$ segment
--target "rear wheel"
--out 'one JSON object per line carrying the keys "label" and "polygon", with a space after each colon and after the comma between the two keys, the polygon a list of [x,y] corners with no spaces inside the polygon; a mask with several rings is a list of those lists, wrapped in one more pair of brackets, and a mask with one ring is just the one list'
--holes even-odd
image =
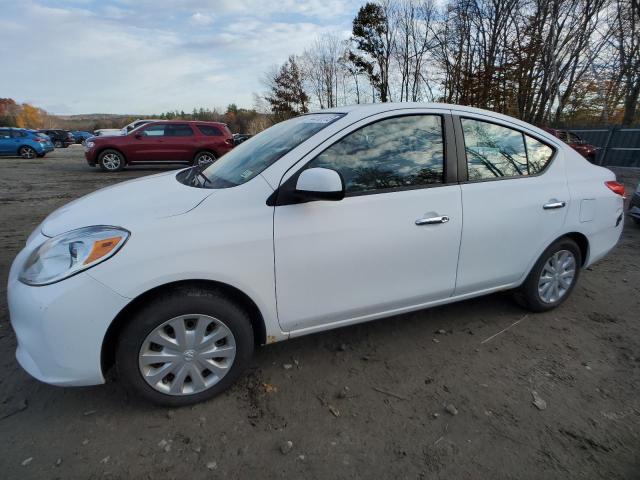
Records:
{"label": "rear wheel", "polygon": [[123,155],[119,151],[107,149],[100,153],[98,160],[98,162],[103,171],[115,172],[123,169],[125,164],[125,160]]}
{"label": "rear wheel", "polygon": [[32,147],[28,146],[24,146],[19,149],[19,154],[22,158],[27,159],[31,159],[36,158],[37,154],[37,152]]}
{"label": "rear wheel", "polygon": [[208,151],[200,152],[194,157],[193,164],[194,166],[205,167],[215,162],[217,158],[213,153]]}
{"label": "rear wheel", "polygon": [[127,387],[135,393],[155,403],[170,406],[180,406],[201,402],[222,392],[232,385],[249,363],[253,353],[253,332],[250,320],[246,312],[219,292],[195,288],[181,288],[170,294],[158,298],[135,314],[121,334],[116,352],[116,366],[119,377]]}
{"label": "rear wheel", "polygon": [[558,306],[566,300],[577,282],[582,264],[581,252],[577,244],[569,238],[561,238],[548,247],[538,260],[517,294],[518,298],[524,306],[535,312],[547,311]]}

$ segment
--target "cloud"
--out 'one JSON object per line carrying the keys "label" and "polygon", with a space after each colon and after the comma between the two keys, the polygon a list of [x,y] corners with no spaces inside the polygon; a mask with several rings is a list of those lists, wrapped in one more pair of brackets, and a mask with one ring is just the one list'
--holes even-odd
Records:
{"label": "cloud", "polygon": [[[327,21],[326,5],[345,10],[331,0],[301,4],[289,0],[260,2],[252,0],[205,0],[177,2],[173,0],[122,0],[93,3],[81,1],[52,7],[40,0],[25,0],[3,6],[3,17],[0,21],[0,56],[3,60],[2,96],[9,96],[21,102],[27,101],[56,113],[157,113],[171,109],[191,110],[195,107],[223,107],[230,103],[248,107],[253,105],[252,93],[263,90],[260,79],[270,65],[282,63],[291,53],[301,53],[322,33],[348,29],[356,9]],[[290,6],[292,12],[281,13]]]}
{"label": "cloud", "polygon": [[211,15],[205,14],[198,12],[196,12],[191,16],[190,21],[195,25],[203,26],[207,26],[213,23],[213,18]]}

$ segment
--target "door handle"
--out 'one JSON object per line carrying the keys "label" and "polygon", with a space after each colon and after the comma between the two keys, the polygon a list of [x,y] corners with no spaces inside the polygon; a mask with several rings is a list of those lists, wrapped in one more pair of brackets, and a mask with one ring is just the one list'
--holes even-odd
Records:
{"label": "door handle", "polygon": [[566,206],[566,202],[562,201],[559,201],[555,199],[552,199],[547,203],[543,205],[543,209],[547,210],[550,209],[555,209],[562,208]]}
{"label": "door handle", "polygon": [[423,225],[440,224],[449,222],[450,218],[447,216],[442,215],[444,216],[438,216],[422,218],[418,219],[415,221],[415,225],[419,226]]}

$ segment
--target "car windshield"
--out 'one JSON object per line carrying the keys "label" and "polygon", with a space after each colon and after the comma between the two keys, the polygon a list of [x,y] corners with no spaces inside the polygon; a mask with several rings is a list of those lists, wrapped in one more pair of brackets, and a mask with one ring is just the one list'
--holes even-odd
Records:
{"label": "car windshield", "polygon": [[202,186],[208,188],[227,188],[242,184],[252,179],[293,149],[344,115],[342,114],[327,114],[320,113],[300,116],[277,124],[244,142],[233,149],[203,171],[199,175],[203,180]]}

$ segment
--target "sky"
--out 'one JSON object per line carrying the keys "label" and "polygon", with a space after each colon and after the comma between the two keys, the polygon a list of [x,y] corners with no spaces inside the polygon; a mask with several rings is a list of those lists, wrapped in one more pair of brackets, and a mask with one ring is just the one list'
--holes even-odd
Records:
{"label": "sky", "polygon": [[290,54],[300,54],[322,33],[335,33],[348,38],[351,22],[363,0],[104,0],[0,0],[0,97],[9,97],[20,103],[27,102],[56,114],[107,113],[152,114],[176,109],[189,112],[195,108],[223,108],[232,103],[248,108],[253,107],[253,94],[265,91],[260,79],[274,65],[283,63]]}

